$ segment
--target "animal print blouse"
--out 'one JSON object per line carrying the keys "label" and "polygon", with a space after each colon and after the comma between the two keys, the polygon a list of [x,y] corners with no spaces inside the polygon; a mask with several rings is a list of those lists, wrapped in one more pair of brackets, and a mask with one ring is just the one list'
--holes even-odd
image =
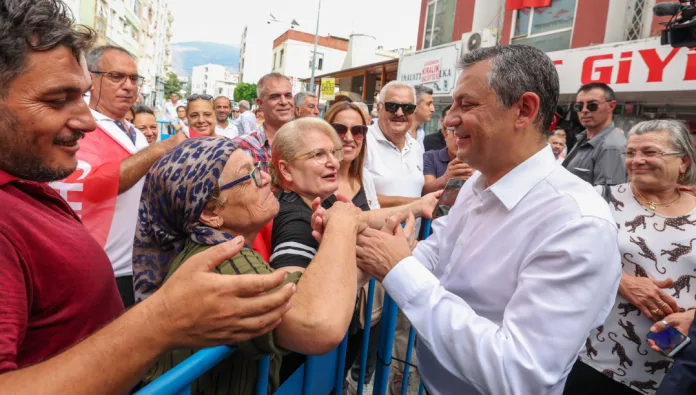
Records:
{"label": "animal print blouse", "polygon": [[[648,210],[637,202],[628,184],[611,187],[613,197],[610,205],[619,230],[619,244],[622,257],[623,272],[633,276],[648,277],[661,280],[671,277],[674,281],[673,287],[663,291],[675,299],[681,310],[696,307],[696,280],[692,289],[691,282],[696,276],[696,253],[692,249],[696,240],[696,210],[683,217],[665,217]],[[604,325],[592,331],[579,355],[583,362],[611,378],[637,391],[648,394],[654,394],[673,361],[649,349],[646,336],[652,324],[638,309],[621,296],[617,294],[616,302]]]}

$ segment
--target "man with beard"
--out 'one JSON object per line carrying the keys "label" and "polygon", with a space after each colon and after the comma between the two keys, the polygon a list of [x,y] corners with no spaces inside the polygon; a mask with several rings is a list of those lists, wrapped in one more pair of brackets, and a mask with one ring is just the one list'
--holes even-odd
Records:
{"label": "man with beard", "polygon": [[180,133],[169,139],[149,145],[144,135],[129,122],[123,118],[136,101],[143,77],[139,76],[136,63],[132,55],[124,49],[116,46],[99,46],[90,51],[87,57],[87,66],[92,78],[92,83],[89,107],[97,125],[95,132],[86,135],[77,154],[79,172],[64,180],[50,184],[78,213],[88,230],[103,247],[111,261],[120,294],[126,307],[134,304],[132,277],[132,247],[141,193],[145,175],[155,161],[167,151],[186,138],[184,134]]}
{"label": "man with beard", "polygon": [[291,84],[289,79],[285,76],[279,73],[271,73],[261,77],[257,85],[257,105],[264,115],[264,122],[258,127],[256,131],[239,138],[243,148],[252,153],[255,161],[260,162],[271,163],[271,146],[276,132],[284,125],[293,120],[294,114],[294,103]]}
{"label": "man with beard", "polygon": [[621,153],[625,150],[626,140],[624,136],[618,132],[613,122],[613,111],[616,106],[616,99],[614,91],[607,85],[603,83],[590,83],[581,87],[578,92],[574,109],[577,113],[581,124],[587,129],[577,136],[577,142],[563,162],[563,166],[567,168],[570,172],[593,185],[617,185],[627,182],[627,175],[625,165]]}
{"label": "man with beard", "polygon": [[238,137],[239,133],[238,129],[233,122],[230,122],[230,117],[232,110],[230,99],[224,96],[218,96],[214,101],[214,106],[217,124],[215,130],[215,134],[232,139]]}
{"label": "man with beard", "polygon": [[[110,137],[103,131],[89,132],[98,127],[83,97],[92,84],[83,53],[94,37],[90,31],[75,31],[67,6],[58,0],[0,0],[0,184],[0,274],[0,389],[7,394],[126,394],[161,354],[174,348],[203,347],[246,341],[274,329],[286,311],[294,287],[289,284],[273,292],[283,281],[286,274],[223,276],[210,272],[219,264],[237,254],[243,245],[242,238],[216,246],[190,259],[152,296],[124,313],[108,258],[99,244],[91,237],[70,205],[44,182],[68,177],[78,166],[76,154],[85,142],[81,137],[100,133],[104,139]],[[95,171],[81,164],[80,175]],[[73,188],[67,196],[81,191]]]}
{"label": "man with beard", "polygon": [[[374,180],[380,206],[384,208],[408,204],[420,198],[424,184],[423,165],[423,149],[420,143],[410,135],[409,130],[413,123],[414,113],[416,109],[416,94],[414,88],[402,82],[392,81],[384,86],[380,92],[378,121],[369,127],[367,137],[367,153],[365,161],[365,170],[369,171]],[[398,359],[405,360],[410,325],[407,319],[400,312],[395,335],[395,354]],[[403,364],[397,362],[392,384],[392,393],[400,393],[401,375]],[[414,371],[410,377],[416,380]]]}

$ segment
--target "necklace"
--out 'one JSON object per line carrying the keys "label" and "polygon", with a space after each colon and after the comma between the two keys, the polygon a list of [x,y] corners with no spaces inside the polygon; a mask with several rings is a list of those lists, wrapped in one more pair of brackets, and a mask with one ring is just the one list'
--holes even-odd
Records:
{"label": "necklace", "polygon": [[678,188],[677,190],[678,194],[678,197],[674,200],[668,203],[658,203],[654,201],[646,199],[631,183],[632,190],[641,198],[646,202],[646,204],[650,210],[654,211],[659,207],[668,207],[679,200],[681,197],[681,193]]}

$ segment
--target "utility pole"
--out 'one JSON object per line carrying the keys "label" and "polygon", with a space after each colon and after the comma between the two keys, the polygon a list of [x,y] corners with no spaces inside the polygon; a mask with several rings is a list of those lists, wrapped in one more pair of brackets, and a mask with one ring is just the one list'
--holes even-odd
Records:
{"label": "utility pole", "polygon": [[317,50],[319,34],[319,27],[321,7],[321,1],[323,0],[318,0],[317,24],[316,25],[315,37],[313,54],[312,63],[312,68],[310,86],[309,91],[315,94],[315,76],[316,64]]}

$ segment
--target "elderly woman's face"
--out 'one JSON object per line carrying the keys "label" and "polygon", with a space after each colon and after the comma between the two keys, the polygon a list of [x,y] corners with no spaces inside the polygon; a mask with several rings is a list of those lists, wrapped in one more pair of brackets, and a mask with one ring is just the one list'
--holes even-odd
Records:
{"label": "elderly woman's face", "polygon": [[[281,172],[286,181],[290,183],[293,191],[306,198],[312,200],[318,197],[325,199],[332,195],[338,188],[337,174],[341,163],[331,154],[325,154],[341,147],[336,147],[333,142],[326,134],[319,130],[308,130],[301,135],[302,147],[297,158],[288,162],[283,162]],[[318,152],[323,154],[315,156]]]}
{"label": "elderly woman's face", "polygon": [[662,152],[672,152],[677,150],[672,144],[669,132],[664,131],[646,133],[641,135],[632,135],[627,142],[626,150],[629,155],[626,156],[625,163],[628,172],[629,178],[638,188],[647,189],[666,187],[676,184],[681,174],[685,172],[688,166],[683,159],[684,155],[661,155]]}
{"label": "elderly woman's face", "polygon": [[189,104],[187,116],[189,123],[189,127],[192,128],[199,133],[206,136],[212,136],[214,135],[216,123],[215,114],[212,101],[204,100],[195,100]]}
{"label": "elderly woman's face", "polygon": [[[222,226],[236,234],[243,234],[253,231],[258,231],[278,213],[279,203],[271,191],[270,176],[262,170],[258,187],[252,178],[242,182],[230,188],[221,191],[220,199],[224,204],[215,210],[222,221]],[[238,149],[229,157],[218,182],[221,186],[239,179],[250,174],[255,166],[251,157],[243,149]]]}
{"label": "elderly woman's face", "polygon": [[351,130],[354,126],[364,125],[360,114],[353,110],[345,110],[337,113],[332,123],[333,124],[339,124],[345,126],[348,130],[343,134],[338,133],[343,143],[344,157],[341,163],[345,166],[350,166],[350,163],[360,155],[365,137],[364,133],[362,134],[353,134]]}

